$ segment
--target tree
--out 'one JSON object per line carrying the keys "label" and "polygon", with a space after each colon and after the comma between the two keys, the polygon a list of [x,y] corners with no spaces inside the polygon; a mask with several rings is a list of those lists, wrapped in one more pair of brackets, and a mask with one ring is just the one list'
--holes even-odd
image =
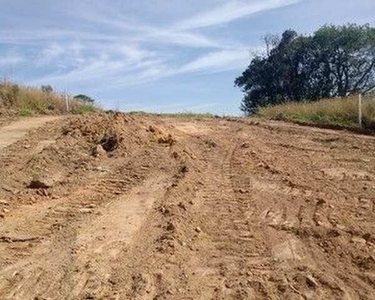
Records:
{"label": "tree", "polygon": [[245,71],[235,81],[235,85],[241,88],[245,94],[242,103],[241,109],[248,114],[254,113],[261,106],[289,101],[316,100],[322,98],[349,96],[354,93],[366,93],[374,89],[375,85],[375,29],[367,25],[361,26],[353,24],[342,26],[325,25],[312,35],[308,36],[299,35],[293,30],[286,30],[280,39],[272,38],[273,44],[271,42],[271,36],[265,39],[268,48],[266,56],[256,56]]}
{"label": "tree", "polygon": [[83,94],[80,94],[75,96],[72,98],[78,101],[83,103],[84,104],[90,104],[92,105],[95,101],[94,99],[88,96]]}
{"label": "tree", "polygon": [[51,85],[42,85],[41,88],[42,92],[49,94],[51,94],[53,91],[53,89]]}

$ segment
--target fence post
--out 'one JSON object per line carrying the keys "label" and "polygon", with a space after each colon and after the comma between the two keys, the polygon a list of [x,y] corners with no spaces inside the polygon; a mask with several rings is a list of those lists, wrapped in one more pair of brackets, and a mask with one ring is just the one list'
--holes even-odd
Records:
{"label": "fence post", "polygon": [[359,128],[362,129],[362,94],[359,94],[358,103],[358,118]]}
{"label": "fence post", "polygon": [[65,95],[66,109],[68,113],[70,112],[69,101],[68,96],[66,93]]}

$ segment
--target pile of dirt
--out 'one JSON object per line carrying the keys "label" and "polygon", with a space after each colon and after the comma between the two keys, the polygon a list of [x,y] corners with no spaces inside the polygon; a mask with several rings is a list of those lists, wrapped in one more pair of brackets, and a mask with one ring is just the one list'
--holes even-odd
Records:
{"label": "pile of dirt", "polygon": [[129,150],[135,146],[146,142],[147,140],[146,128],[132,117],[121,113],[116,113],[112,114],[103,114],[87,116],[72,119],[67,125],[63,127],[62,131],[64,136],[69,136],[78,140],[84,141],[92,146],[101,145],[106,152],[113,152],[118,148],[119,152]]}
{"label": "pile of dirt", "polygon": [[47,127],[31,132],[26,138],[5,149],[1,155],[5,158],[0,161],[2,165],[2,172],[0,176],[0,197],[2,192],[15,199],[18,204],[24,201],[31,202],[35,200],[26,200],[45,196],[54,197],[60,197],[85,182],[89,182],[103,168],[111,162],[110,158],[123,157],[129,156],[141,146],[146,147],[150,142],[151,138],[146,126],[132,117],[122,114],[102,114],[98,115],[70,117],[61,122],[49,123]]}

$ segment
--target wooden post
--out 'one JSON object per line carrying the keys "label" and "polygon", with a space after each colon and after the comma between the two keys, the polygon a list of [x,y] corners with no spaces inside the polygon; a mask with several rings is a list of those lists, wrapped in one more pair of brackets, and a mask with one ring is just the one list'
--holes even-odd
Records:
{"label": "wooden post", "polygon": [[358,105],[358,118],[359,128],[362,129],[362,94],[359,94]]}
{"label": "wooden post", "polygon": [[66,93],[65,95],[66,109],[68,113],[70,112],[69,101],[68,96]]}

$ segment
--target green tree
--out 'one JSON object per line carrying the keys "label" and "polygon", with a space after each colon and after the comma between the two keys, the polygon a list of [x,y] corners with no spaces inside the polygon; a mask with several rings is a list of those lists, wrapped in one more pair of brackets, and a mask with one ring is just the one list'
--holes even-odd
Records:
{"label": "green tree", "polygon": [[80,94],[75,96],[72,98],[84,104],[92,104],[96,101],[94,99],[88,96],[83,94]]}
{"label": "green tree", "polygon": [[42,92],[49,94],[51,94],[53,91],[53,89],[51,85],[42,85],[41,88]]}
{"label": "green tree", "polygon": [[[273,44],[267,43],[267,56],[258,56],[253,59],[248,67],[235,81],[235,85],[241,88],[244,93],[241,109],[248,114],[254,113],[261,106],[272,104],[277,104],[288,101],[315,100],[322,98],[349,96],[354,93],[366,93],[374,89],[375,85],[375,29],[367,25],[361,26],[353,24],[342,26],[325,25],[312,35],[308,36],[298,35],[294,30],[288,30],[284,32],[278,43],[274,43],[273,49],[268,48]],[[278,40],[273,37],[273,41]]]}

